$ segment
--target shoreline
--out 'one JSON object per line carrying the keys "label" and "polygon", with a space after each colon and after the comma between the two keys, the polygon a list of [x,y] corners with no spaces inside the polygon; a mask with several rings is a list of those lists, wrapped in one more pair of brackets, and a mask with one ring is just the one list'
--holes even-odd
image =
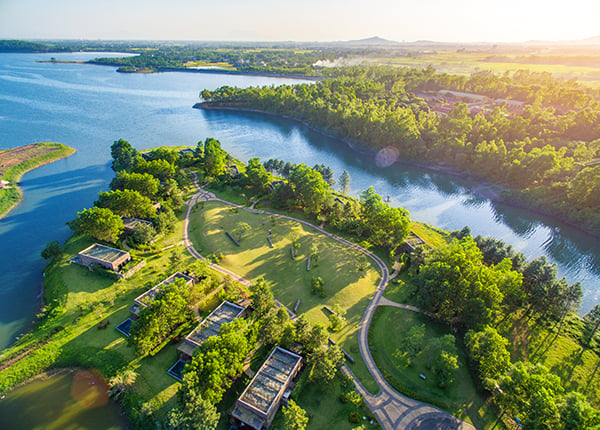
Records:
{"label": "shoreline", "polygon": [[[463,179],[480,182],[480,183],[469,190],[475,195],[486,199],[491,202],[505,205],[514,208],[523,210],[552,219],[596,238],[600,238],[600,232],[596,232],[585,229],[575,222],[552,213],[551,209],[545,210],[539,207],[522,204],[514,200],[502,196],[502,192],[516,189],[500,184],[490,182],[484,178],[478,177],[474,175],[456,170],[442,165],[431,165],[405,159],[397,159],[393,164],[417,167],[437,173],[441,173]],[[207,110],[218,110],[248,112],[264,114],[293,121],[303,125],[311,130],[343,143],[353,151],[359,154],[374,157],[376,152],[355,147],[362,144],[332,134],[304,120],[285,115],[253,108],[209,105],[209,102],[199,102],[194,104],[193,108]]]}
{"label": "shoreline", "polygon": [[[61,144],[62,148],[60,147],[56,150],[59,152],[58,156],[50,159],[41,161],[32,166],[27,167],[13,176],[10,175],[10,170],[8,170],[8,175],[2,177],[8,179],[15,185],[11,185],[11,189],[15,189],[18,194],[18,198],[14,203],[3,210],[0,210],[0,220],[6,216],[22,202],[24,198],[24,194],[21,188],[18,184],[24,174],[43,166],[68,157],[76,153],[76,149]],[[15,164],[11,168],[17,168],[21,165],[30,161],[35,161],[36,155],[30,159],[25,160]],[[14,148],[8,149],[8,151],[21,148],[20,146],[19,148]],[[43,156],[52,153],[46,153],[37,156]],[[33,145],[40,145],[37,143]]]}

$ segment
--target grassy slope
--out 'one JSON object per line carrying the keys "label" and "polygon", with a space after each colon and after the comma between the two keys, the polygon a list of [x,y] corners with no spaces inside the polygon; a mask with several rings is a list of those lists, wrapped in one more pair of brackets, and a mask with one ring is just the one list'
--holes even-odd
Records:
{"label": "grassy slope", "polygon": [[[219,264],[251,280],[264,277],[272,287],[275,297],[292,310],[297,300],[302,300],[297,313],[305,313],[311,322],[328,325],[328,313],[323,309],[324,305],[332,306],[336,303],[346,310],[347,326],[341,331],[330,336],[355,358],[356,364],[351,366],[352,370],[369,389],[376,392],[377,387],[360,357],[357,334],[360,320],[379,280],[379,273],[371,263],[365,272],[356,270],[356,260],[368,261],[363,255],[323,235],[307,229],[298,223],[269,217],[231,208],[216,202],[207,202],[194,212],[191,219],[190,236],[197,250],[204,255],[208,256],[214,253],[224,253],[224,258]],[[252,228],[242,238],[239,248],[225,235],[225,231],[234,232],[237,222],[247,222]],[[310,293],[310,282],[312,275],[323,278],[328,297],[321,298]],[[313,266],[310,271],[306,271],[306,253],[314,243],[321,249],[317,266]],[[300,235],[301,248],[295,260],[291,259],[290,247],[291,241],[289,237],[293,231]],[[270,229],[274,248],[270,248],[267,239]]]}
{"label": "grassy slope", "polygon": [[[466,364],[466,355],[464,350],[461,346],[457,345],[459,352],[459,368],[455,374],[454,383],[445,389],[439,388],[436,383],[436,377],[427,366],[428,356],[423,352],[416,357],[412,367],[406,367],[398,366],[398,361],[394,359],[394,355],[400,347],[400,341],[402,334],[407,332],[414,325],[425,324],[426,329],[425,340],[449,333],[446,327],[432,322],[426,317],[411,311],[389,307],[379,307],[376,311],[369,332],[369,341],[374,359],[389,383],[399,391],[407,393],[413,392],[418,393],[427,401],[437,404],[458,417],[473,424],[480,430],[491,429],[496,421],[496,415],[485,403],[477,392]],[[428,380],[421,380],[420,374],[426,375]]]}
{"label": "grassy slope", "polygon": [[[31,335],[27,336],[17,345],[5,352],[6,357],[27,348],[29,342],[58,326],[66,328],[52,338],[51,342],[27,356],[16,364],[0,372],[0,392],[14,384],[16,375],[19,383],[28,377],[28,373],[39,359],[50,351],[57,351],[54,366],[80,365],[99,368],[105,376],[110,377],[117,370],[130,365],[139,375],[134,388],[147,403],[148,408],[162,415],[175,404],[175,396],[179,383],[165,373],[177,358],[176,344],[168,345],[158,355],[140,360],[134,355],[133,348],[127,346],[125,338],[115,330],[116,325],[129,316],[128,309],[135,297],[170,274],[168,259],[171,252],[145,256],[147,266],[128,280],[115,282],[91,272],[86,268],[66,261],[91,242],[84,237],[73,237],[65,244],[64,257],[57,265],[47,270],[45,281],[47,301],[57,297],[64,305],[64,313],[51,323],[51,327],[43,327]],[[183,222],[179,222],[176,232],[160,242],[160,246],[167,246],[178,242],[181,238]],[[98,323],[107,319],[111,322],[109,328],[102,330],[97,328]],[[193,261],[192,257],[187,257],[185,265]]]}

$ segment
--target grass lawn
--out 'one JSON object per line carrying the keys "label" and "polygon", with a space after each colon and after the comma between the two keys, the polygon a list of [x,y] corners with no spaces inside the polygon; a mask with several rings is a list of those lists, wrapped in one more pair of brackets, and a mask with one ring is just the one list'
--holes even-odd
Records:
{"label": "grass lawn", "polygon": [[[362,360],[358,348],[358,327],[363,314],[379,280],[380,275],[375,265],[362,254],[339,243],[298,223],[236,209],[217,202],[206,202],[200,204],[191,216],[190,237],[197,250],[205,256],[222,253],[224,257],[219,264],[251,280],[264,277],[271,287],[276,298],[290,309],[294,309],[297,299],[301,301],[297,313],[305,313],[311,323],[321,323],[327,326],[329,313],[323,307],[338,304],[346,313],[347,325],[339,332],[329,335],[356,359],[356,363],[350,367],[369,390],[376,391],[377,387]],[[239,248],[225,235],[226,230],[233,234],[238,222],[247,222],[252,228],[241,237]],[[311,293],[310,280],[314,276],[323,278],[327,297],[323,298]],[[307,272],[307,254],[312,245],[316,245],[320,251],[318,262]],[[301,246],[296,258],[292,261],[290,234],[298,233]],[[368,262],[367,270],[359,271],[355,265],[357,261]],[[270,248],[268,241],[269,230],[274,247]]]}
{"label": "grass lawn", "polygon": [[562,327],[557,322],[551,325],[528,323],[515,319],[506,321],[497,328],[510,341],[509,348],[513,360],[528,360],[545,366],[553,373],[559,377],[565,390],[576,390],[587,396],[589,403],[596,408],[600,408],[600,358],[597,352],[581,346],[581,340],[588,338],[589,334],[583,330],[583,324],[581,319],[570,316]]}
{"label": "grass lawn", "polygon": [[[403,335],[414,325],[426,324],[425,340],[442,336],[450,332],[445,326],[431,322],[426,316],[407,310],[389,307],[379,307],[376,311],[369,332],[369,342],[372,354],[378,366],[389,383],[400,392],[412,397],[411,393],[418,393],[422,400],[438,405],[459,418],[471,423],[481,430],[491,429],[496,421],[496,416],[477,392],[473,381],[467,368],[465,351],[457,340],[457,347],[459,354],[459,369],[455,372],[454,381],[449,387],[442,389],[437,386],[436,377],[431,370],[427,368],[427,357],[426,352],[422,352],[414,358],[412,367],[399,366],[394,356],[397,350],[401,349],[400,342]],[[426,381],[420,378],[419,374],[423,374],[427,377]],[[495,428],[502,428],[500,422]]]}

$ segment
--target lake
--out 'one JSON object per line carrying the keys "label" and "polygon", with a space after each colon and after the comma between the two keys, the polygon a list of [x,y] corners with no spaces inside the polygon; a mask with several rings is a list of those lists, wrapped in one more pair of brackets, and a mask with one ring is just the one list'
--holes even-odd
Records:
{"label": "lake", "polygon": [[232,155],[245,161],[252,157],[273,158],[310,165],[321,163],[331,166],[338,178],[345,168],[351,175],[351,194],[356,195],[371,185],[393,204],[407,208],[414,219],[452,230],[469,225],[473,233],[500,238],[531,258],[544,255],[559,266],[559,274],[570,282],[581,281],[585,292],[583,314],[600,300],[600,244],[597,239],[557,221],[528,211],[490,202],[474,193],[478,183],[423,168],[400,164],[384,167],[378,166],[373,157],[357,154],[340,142],[317,133],[295,122],[263,114],[225,111],[205,111],[192,109],[200,91],[226,85],[241,87],[303,82],[288,78],[176,72],[152,74],[117,74],[114,67],[57,63],[35,63],[53,56],[58,60],[86,60],[101,55],[90,53],[68,54],[0,54],[0,150],[41,141],[59,142],[76,148],[78,152],[69,158],[37,169],[25,175],[21,183],[26,199],[0,223],[0,350],[30,327],[39,309],[43,264],[40,254],[46,243],[53,240],[63,241],[71,234],[65,223],[75,217],[78,211],[92,206],[98,192],[106,190],[113,175],[110,165],[110,145],[121,137],[140,150],[161,145],[193,145],[207,137],[217,138]]}

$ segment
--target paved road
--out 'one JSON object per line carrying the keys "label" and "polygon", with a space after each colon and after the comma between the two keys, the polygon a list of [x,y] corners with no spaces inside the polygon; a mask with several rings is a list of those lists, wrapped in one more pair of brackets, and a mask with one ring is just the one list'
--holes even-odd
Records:
{"label": "paved road", "polygon": [[[187,249],[195,258],[204,259],[195,249],[189,238],[189,219],[194,206],[201,201],[215,201],[247,211],[282,218],[300,223],[352,248],[357,250],[373,260],[381,271],[381,277],[375,293],[368,305],[359,326],[359,346],[361,355],[369,371],[379,387],[379,393],[374,395],[367,391],[357,378],[355,378],[357,390],[363,397],[365,402],[380,424],[386,430],[404,429],[409,430],[470,430],[475,429],[472,425],[462,422],[450,414],[432,406],[406,397],[394,390],[383,377],[372,356],[368,344],[368,330],[376,308],[380,305],[394,305],[394,303],[382,297],[390,277],[387,267],[381,259],[371,252],[359,246],[306,221],[283,215],[246,207],[218,198],[215,194],[203,189],[197,182],[197,176],[194,172],[194,183],[199,191],[187,202],[188,206],[184,223],[184,242]],[[246,285],[251,284],[248,280],[216,264],[211,264],[210,267],[222,273],[228,274],[238,281]],[[345,366],[344,371],[352,375],[350,368]]]}

